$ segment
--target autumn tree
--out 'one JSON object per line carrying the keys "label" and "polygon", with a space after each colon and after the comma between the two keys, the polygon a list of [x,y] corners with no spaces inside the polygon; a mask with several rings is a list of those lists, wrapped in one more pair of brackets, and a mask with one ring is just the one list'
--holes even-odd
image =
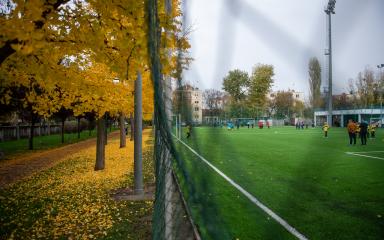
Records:
{"label": "autumn tree", "polygon": [[299,100],[295,100],[294,102],[293,109],[293,113],[294,113],[296,117],[302,117],[300,118],[304,117],[305,104],[301,101]]}
{"label": "autumn tree", "polygon": [[334,109],[349,109],[353,107],[353,99],[350,99],[346,93],[342,93],[338,95],[334,95],[332,101]]}
{"label": "autumn tree", "polygon": [[356,81],[356,86],[359,97],[360,106],[363,107],[369,107],[373,104],[375,104],[375,99],[374,95],[376,86],[376,81],[374,75],[374,73],[372,69],[366,68],[363,72],[359,72]]}
{"label": "autumn tree", "polygon": [[274,98],[271,103],[274,110],[275,114],[276,117],[281,119],[284,118],[290,118],[291,115],[293,111],[294,101],[293,95],[291,91],[279,91],[275,94]]}
{"label": "autumn tree", "polygon": [[230,95],[235,102],[240,102],[244,100],[245,100],[246,96],[247,96],[250,80],[247,72],[237,69],[233,70],[231,70],[223,80],[223,90],[230,94]]}
{"label": "autumn tree", "polygon": [[320,107],[321,103],[321,68],[319,60],[315,57],[314,57],[309,60],[308,69],[309,78],[310,96],[310,103],[312,107],[312,108],[316,108]]}
{"label": "autumn tree", "polygon": [[12,0],[14,1],[7,0],[2,7],[0,17],[0,65],[9,57],[16,53],[28,55],[46,47],[47,40],[54,30],[48,26],[49,24],[59,20],[58,12],[60,7],[70,1],[68,0],[58,0],[46,1],[38,0],[32,1]]}
{"label": "autumn tree", "polygon": [[264,64],[259,64],[253,67],[252,74],[250,78],[249,91],[249,100],[251,105],[256,107],[263,111],[266,106],[267,100],[267,94],[271,88],[273,83],[274,69],[272,65]]}
{"label": "autumn tree", "polygon": [[208,89],[203,92],[203,97],[206,109],[209,111],[209,115],[212,116],[219,115],[222,105],[221,106],[223,96],[223,92],[220,91],[215,89]]}
{"label": "autumn tree", "polygon": [[[145,2],[129,0],[107,1],[67,1],[61,0],[45,1],[41,0],[27,1],[15,0],[13,4],[0,14],[0,50],[1,104],[8,105],[14,95],[10,89],[27,89],[26,95],[19,95],[22,108],[30,106],[32,114],[48,118],[64,109],[72,112],[74,117],[91,116],[97,121],[98,129],[97,159],[94,170],[104,169],[104,145],[105,113],[113,117],[121,116],[121,120],[133,110],[133,88],[137,70],[143,74],[143,108],[146,113],[153,113],[153,84],[150,78],[147,43],[147,25],[145,13]],[[161,46],[160,54],[163,67],[162,74],[171,75],[176,72],[176,50],[190,48],[186,37],[180,35],[181,23],[177,19],[181,14],[179,2],[175,1],[171,18],[160,21],[160,27],[168,33],[159,33],[166,43]],[[146,114],[144,118],[151,119],[151,114]],[[119,83],[114,83],[113,79],[119,79]]]}

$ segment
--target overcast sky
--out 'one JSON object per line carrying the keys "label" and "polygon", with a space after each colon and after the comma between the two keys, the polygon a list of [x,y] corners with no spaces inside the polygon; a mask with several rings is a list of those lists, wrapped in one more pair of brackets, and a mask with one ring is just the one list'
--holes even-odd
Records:
{"label": "overcast sky", "polygon": [[[272,64],[275,68],[274,85],[272,90],[294,89],[308,93],[308,62],[310,57],[317,56],[324,70],[326,61],[324,50],[326,46],[326,15],[323,10],[329,0],[185,0],[187,24],[193,28],[190,38],[192,46],[191,55],[195,60],[191,65],[189,70],[185,72],[184,79],[189,82],[198,86],[203,89],[212,88],[221,89],[223,77],[231,70],[237,68],[251,73],[253,66],[258,63]],[[348,79],[355,78],[358,72],[364,70],[365,66],[370,66],[377,71],[376,65],[384,62],[384,0],[337,0],[335,10],[336,14],[332,16],[333,66],[334,92],[340,93],[348,89]]]}

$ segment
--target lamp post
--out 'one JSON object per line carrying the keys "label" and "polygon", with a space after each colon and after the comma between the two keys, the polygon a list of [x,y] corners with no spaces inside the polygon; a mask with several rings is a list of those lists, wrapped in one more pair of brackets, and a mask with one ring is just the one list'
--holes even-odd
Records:
{"label": "lamp post", "polygon": [[[383,98],[384,86],[382,86],[384,85],[380,86],[380,124],[382,128],[383,126]],[[383,84],[384,79],[381,78],[384,78],[382,70],[383,67],[384,69],[384,64],[380,64],[378,65],[377,66],[378,70],[379,68],[380,74],[380,80],[382,81],[379,81]]]}
{"label": "lamp post", "polygon": [[336,0],[329,0],[328,4],[325,8],[324,10],[325,12],[328,16],[328,27],[327,25],[328,31],[328,51],[326,51],[325,55],[328,55],[328,121],[327,121],[330,126],[332,126],[332,75],[332,48],[331,27],[331,15],[336,13],[334,11]]}

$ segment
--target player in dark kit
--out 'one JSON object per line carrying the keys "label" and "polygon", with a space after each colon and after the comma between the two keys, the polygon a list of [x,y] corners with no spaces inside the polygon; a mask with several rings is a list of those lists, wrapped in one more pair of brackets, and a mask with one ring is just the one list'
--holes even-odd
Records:
{"label": "player in dark kit", "polygon": [[360,131],[361,143],[362,145],[366,145],[367,143],[367,132],[368,126],[367,122],[363,121],[360,125]]}

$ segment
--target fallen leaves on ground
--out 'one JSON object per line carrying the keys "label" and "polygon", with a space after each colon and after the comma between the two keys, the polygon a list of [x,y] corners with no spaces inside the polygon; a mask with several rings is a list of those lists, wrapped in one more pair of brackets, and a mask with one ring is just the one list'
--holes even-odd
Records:
{"label": "fallen leaves on ground", "polygon": [[[111,190],[133,185],[133,142],[127,142],[127,148],[119,149],[119,139],[114,139],[109,141],[106,147],[106,169],[101,171],[94,171],[96,146],[88,148],[66,157],[66,159],[54,167],[34,175],[32,177],[15,184],[11,187],[0,191],[0,239],[6,238],[13,239],[79,239],[116,238],[121,237],[133,239],[139,239],[148,238],[150,226],[143,226],[142,219],[149,216],[152,211],[152,201],[134,202],[114,202],[109,195]],[[152,157],[152,148],[148,142],[150,135],[150,131],[144,131],[143,138],[146,151],[143,160],[147,181],[153,181]],[[140,225],[142,229],[136,229]]]}

